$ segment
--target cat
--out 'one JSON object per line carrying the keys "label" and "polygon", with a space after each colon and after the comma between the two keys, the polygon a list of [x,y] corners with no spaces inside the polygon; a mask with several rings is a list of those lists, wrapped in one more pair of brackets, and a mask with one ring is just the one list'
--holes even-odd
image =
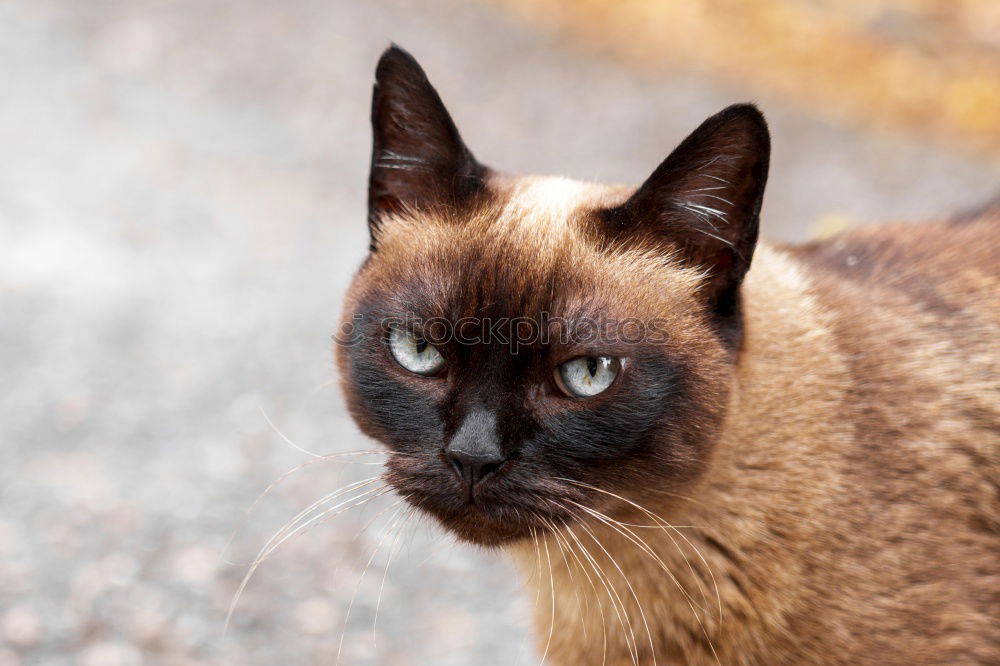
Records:
{"label": "cat", "polygon": [[1000,201],[974,214],[934,223],[866,228],[794,248],[756,241],[770,155],[769,131],[760,110],[749,104],[731,105],[696,128],[638,188],[509,175],[478,163],[416,60],[395,45],[378,62],[372,109],[374,137],[369,187],[370,251],[348,291],[343,317],[352,336],[335,350],[346,402],[361,431],[387,446],[386,479],[405,500],[466,542],[507,551],[521,569],[536,603],[536,642],[544,662],[561,666],[592,664],[1000,664]]}

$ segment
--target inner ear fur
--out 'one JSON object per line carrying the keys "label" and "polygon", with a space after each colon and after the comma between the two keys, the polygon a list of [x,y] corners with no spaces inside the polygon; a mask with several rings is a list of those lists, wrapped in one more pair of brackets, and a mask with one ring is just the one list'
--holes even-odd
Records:
{"label": "inner ear fur", "polygon": [[761,112],[752,104],[739,104],[728,107],[705,121],[670,154],[624,204],[602,211],[603,232],[619,241],[629,238],[659,244],[690,266],[704,269],[707,274],[701,291],[710,311],[717,319],[724,334],[738,337],[739,287],[750,265],[758,236],[759,218],[768,172],[770,141],[767,125]]}

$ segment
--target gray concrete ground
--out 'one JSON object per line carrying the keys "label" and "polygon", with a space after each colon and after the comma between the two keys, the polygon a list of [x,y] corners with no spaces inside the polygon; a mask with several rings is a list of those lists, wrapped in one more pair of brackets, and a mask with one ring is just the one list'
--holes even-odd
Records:
{"label": "gray concrete ground", "polygon": [[[755,96],[678,73],[653,81],[512,22],[494,7],[448,0],[414,3],[401,0],[130,1],[10,0],[0,4],[0,492],[0,666],[154,664],[331,664],[335,659],[349,601],[357,589],[340,662],[347,664],[535,664],[518,581],[504,557],[459,546],[427,522],[407,524],[385,582],[377,627],[373,621],[390,543],[385,543],[362,582],[358,578],[395,508],[362,533],[366,522],[395,501],[385,497],[360,515],[345,513],[288,543],[259,569],[223,637],[224,616],[244,570],[220,557],[232,532],[239,530],[224,558],[245,562],[285,520],[338,485],[377,473],[377,466],[316,463],[293,475],[248,513],[254,498],[284,471],[310,458],[286,443],[263,417],[299,446],[322,453],[370,447],[348,420],[335,384],[329,344],[343,290],[365,251],[364,192],[369,145],[367,111],[374,60],[392,38],[421,58],[479,157],[501,167],[616,181],[638,181],[703,117],[729,103]],[[1000,181],[999,169],[908,140],[835,127],[760,98],[774,128],[774,169],[765,212],[764,233],[773,238],[801,238],[817,216],[833,213],[861,220],[935,215],[986,197]]]}

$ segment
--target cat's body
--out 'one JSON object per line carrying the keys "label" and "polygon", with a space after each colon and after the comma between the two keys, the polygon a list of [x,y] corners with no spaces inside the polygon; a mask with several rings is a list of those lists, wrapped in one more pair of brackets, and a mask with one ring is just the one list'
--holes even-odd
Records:
{"label": "cat's body", "polygon": [[[369,198],[372,251],[348,293],[344,318],[355,333],[337,354],[349,406],[362,430],[390,447],[387,477],[403,497],[467,541],[506,549],[520,565],[534,597],[539,648],[552,664],[984,664],[1000,662],[1000,381],[1000,270],[1000,211],[995,207],[953,222],[861,230],[799,249],[757,245],[757,220],[767,173],[769,138],[762,116],[752,106],[733,106],[703,123],[638,189],[498,174],[475,161],[415,60],[392,48],[380,61],[373,110],[375,137]],[[505,320],[539,334],[511,342],[480,334]],[[621,321],[641,324],[643,336],[622,335]]]}
{"label": "cat's body", "polygon": [[[690,500],[649,491],[640,503],[672,524],[695,526],[664,534],[648,528],[626,530],[597,522],[590,527],[630,580],[631,590],[607,555],[579,528],[575,534],[618,588],[634,632],[640,664],[652,663],[640,605],[655,638],[659,664],[988,664],[1000,661],[1000,445],[1000,271],[994,255],[1000,244],[1000,205],[973,221],[891,226],[856,231],[803,248],[759,248],[744,285],[747,328],[728,413],[706,474],[682,493]],[[555,665],[601,663],[605,635],[609,664],[632,664],[630,640],[600,582],[596,593],[574,557],[560,554],[569,541],[548,538],[557,603],[549,655]],[[535,607],[540,649],[548,642],[551,609],[546,553],[539,573],[533,543],[520,545],[519,563],[542,599]],[[613,517],[629,524],[653,524],[652,518],[631,506]],[[647,543],[678,580],[674,582],[635,539]]]}

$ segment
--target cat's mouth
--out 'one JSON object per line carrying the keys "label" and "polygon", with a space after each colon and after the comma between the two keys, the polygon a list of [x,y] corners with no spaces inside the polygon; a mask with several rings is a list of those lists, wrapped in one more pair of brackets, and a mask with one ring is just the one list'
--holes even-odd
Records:
{"label": "cat's mouth", "polygon": [[462,540],[486,547],[500,547],[554,530],[574,520],[576,514],[570,509],[584,499],[579,491],[556,484],[523,483],[511,478],[495,479],[470,493],[453,476],[451,471],[433,466],[414,466],[412,462],[398,458],[389,460],[386,479],[410,504],[435,518],[448,530]]}

